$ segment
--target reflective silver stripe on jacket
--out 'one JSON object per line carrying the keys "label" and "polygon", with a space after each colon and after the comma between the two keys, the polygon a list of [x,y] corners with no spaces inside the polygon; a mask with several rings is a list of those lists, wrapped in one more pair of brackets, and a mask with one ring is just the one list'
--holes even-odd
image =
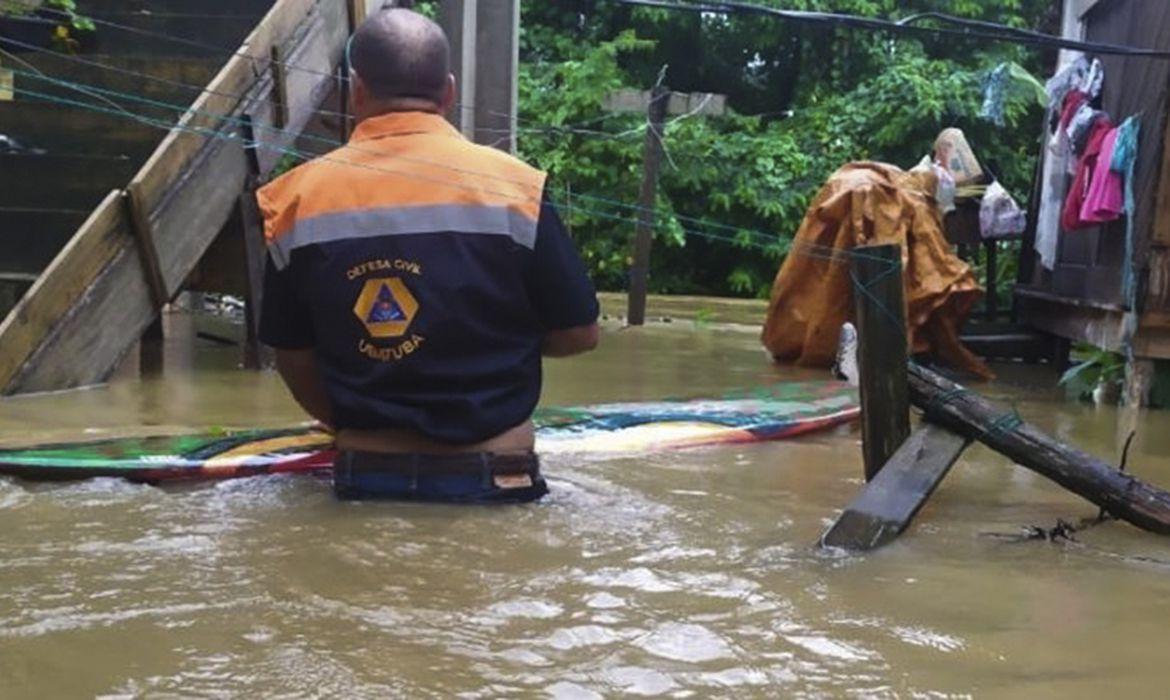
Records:
{"label": "reflective silver stripe on jacket", "polygon": [[445,205],[385,207],[328,213],[297,221],[294,228],[268,246],[277,269],[286,268],[293,250],[304,246],[343,240],[386,236],[446,232],[508,236],[516,243],[529,249],[535,246],[537,221],[505,206],[469,205]]}

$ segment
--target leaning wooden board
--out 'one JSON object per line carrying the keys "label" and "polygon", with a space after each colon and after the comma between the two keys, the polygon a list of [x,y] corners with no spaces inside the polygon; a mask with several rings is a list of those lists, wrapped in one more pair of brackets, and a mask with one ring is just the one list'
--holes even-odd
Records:
{"label": "leaning wooden board", "polygon": [[[637,453],[718,444],[753,442],[790,438],[853,421],[860,415],[855,389],[847,384],[834,382],[779,383],[714,399],[590,405],[580,407],[539,409],[536,415],[538,450],[542,453]],[[211,433],[111,439],[93,442],[44,445],[0,451],[0,473],[35,480],[61,480],[100,477],[120,477],[148,484],[181,479],[201,480],[245,477],[259,474],[323,472],[330,469],[335,455],[331,435],[308,427],[274,430],[230,430]]]}

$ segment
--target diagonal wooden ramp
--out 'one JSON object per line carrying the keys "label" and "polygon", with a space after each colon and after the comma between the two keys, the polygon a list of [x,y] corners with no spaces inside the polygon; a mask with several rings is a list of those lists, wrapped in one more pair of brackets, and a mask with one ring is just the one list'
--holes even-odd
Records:
{"label": "diagonal wooden ramp", "polygon": [[[159,313],[161,304],[175,296],[234,211],[251,178],[269,174],[337,82],[337,71],[352,22],[382,0],[278,0],[123,191],[112,191],[85,221],[0,326],[0,394],[68,389],[104,381]],[[247,149],[241,124],[249,119],[260,148]]]}

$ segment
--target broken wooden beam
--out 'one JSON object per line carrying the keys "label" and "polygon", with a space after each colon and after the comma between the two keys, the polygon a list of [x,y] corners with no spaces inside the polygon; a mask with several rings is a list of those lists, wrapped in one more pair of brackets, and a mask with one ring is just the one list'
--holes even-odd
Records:
{"label": "broken wooden beam", "polygon": [[971,441],[941,426],[924,423],[908,438],[822,537],[820,546],[841,548],[857,551],[871,550],[888,544],[904,531]]}
{"label": "broken wooden beam", "polygon": [[851,254],[858,336],[858,362],[860,377],[860,398],[862,410],[862,447],[866,480],[871,481],[906,440],[910,433],[908,392],[906,373],[908,354],[905,322],[901,246],[895,244],[856,247]]}
{"label": "broken wooden beam", "polygon": [[909,385],[912,403],[925,412],[925,418],[970,439],[979,441],[1022,466],[1042,475],[1102,508],[1105,512],[1145,530],[1161,534],[1170,534],[1170,493],[1145,483],[1086,453],[1054,439],[1021,419],[1012,411],[996,406],[977,394],[925,367],[912,363],[909,368]]}

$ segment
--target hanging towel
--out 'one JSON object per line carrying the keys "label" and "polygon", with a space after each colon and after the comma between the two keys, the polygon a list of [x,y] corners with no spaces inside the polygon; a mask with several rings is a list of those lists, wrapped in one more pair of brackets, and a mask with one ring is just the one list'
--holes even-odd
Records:
{"label": "hanging towel", "polygon": [[[1038,254],[1041,265],[1048,270],[1054,269],[1057,255],[1060,230],[1061,213],[1067,191],[1067,174],[1069,161],[1073,161],[1064,130],[1058,126],[1055,130],[1055,143],[1043,150],[1042,187],[1040,201],[1036,219],[1034,248]],[[1049,108],[1053,122],[1059,123],[1062,104],[1053,102]]]}
{"label": "hanging towel", "polygon": [[1081,219],[1081,214],[1103,145],[1105,136],[1114,128],[1108,117],[1096,120],[1084,152],[1077,165],[1077,172],[1068,194],[1061,220],[1061,227],[1067,232],[1092,226]]}
{"label": "hanging towel", "polygon": [[1125,245],[1125,257],[1123,263],[1123,295],[1132,310],[1136,301],[1136,287],[1134,277],[1134,226],[1135,212],[1134,177],[1140,138],[1140,119],[1131,115],[1118,129],[1111,164],[1112,171],[1123,176],[1125,181],[1124,192],[1124,209],[1127,219],[1127,225]]}
{"label": "hanging towel", "polygon": [[1135,199],[1133,187],[1133,175],[1138,153],[1138,145],[1140,133],[1140,122],[1137,117],[1131,116],[1124,121],[1118,129],[1111,165],[1113,171],[1125,177],[1125,213],[1132,213],[1135,208]]}
{"label": "hanging towel", "polygon": [[1059,151],[1068,148],[1070,131],[1070,126],[1081,109],[1087,106],[1088,98],[1086,94],[1078,90],[1071,90],[1064,98],[1060,105],[1056,128],[1049,143],[1049,148],[1054,151]]}
{"label": "hanging towel", "polygon": [[1081,221],[1086,224],[1101,224],[1120,219],[1125,207],[1123,192],[1123,176],[1112,169],[1119,129],[1110,129],[1104,136],[1099,154],[1080,216]]}

